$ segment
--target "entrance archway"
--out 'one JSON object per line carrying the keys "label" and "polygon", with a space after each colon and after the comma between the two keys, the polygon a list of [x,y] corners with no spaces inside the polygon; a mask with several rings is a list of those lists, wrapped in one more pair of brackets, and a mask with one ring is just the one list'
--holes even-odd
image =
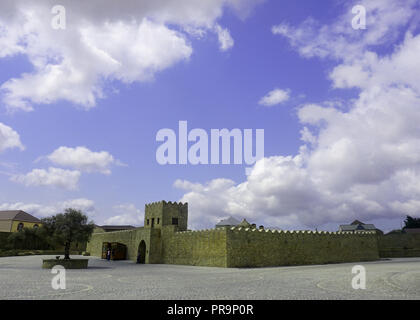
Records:
{"label": "entrance archway", "polygon": [[143,239],[140,243],[138,248],[137,263],[144,264],[146,261],[146,244],[144,240]]}

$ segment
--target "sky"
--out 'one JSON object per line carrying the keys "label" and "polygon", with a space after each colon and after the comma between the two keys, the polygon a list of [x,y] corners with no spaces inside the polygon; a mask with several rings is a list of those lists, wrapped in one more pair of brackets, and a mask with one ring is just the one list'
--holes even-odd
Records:
{"label": "sky", "polygon": [[[15,0],[0,3],[0,210],[21,209],[40,218],[61,212],[68,207],[80,209],[98,224],[143,224],[144,204],[161,200],[189,202],[189,228],[194,229],[210,228],[221,219],[231,216],[269,227],[300,229],[337,230],[339,225],[358,219],[387,231],[399,228],[406,215],[420,216],[420,0],[319,1],[311,0],[191,0],[99,1],[79,2],[66,0],[56,1]],[[215,129],[264,130],[264,156],[254,164],[193,164],[159,164],[156,157],[157,150],[164,143],[156,138],[161,129],[171,129],[179,139],[179,121],[187,121],[188,131],[200,129],[209,135]],[[196,140],[188,142],[188,149],[195,144]]]}

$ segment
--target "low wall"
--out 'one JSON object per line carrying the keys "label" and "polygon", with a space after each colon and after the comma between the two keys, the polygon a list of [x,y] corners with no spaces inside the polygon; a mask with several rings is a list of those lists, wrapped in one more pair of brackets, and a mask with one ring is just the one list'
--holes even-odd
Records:
{"label": "low wall", "polygon": [[375,233],[371,232],[352,234],[354,233],[328,232],[295,231],[261,230],[245,228],[232,228],[227,231],[227,267],[260,267],[294,265],[319,264],[365,261],[375,260],[379,259],[377,237]]}
{"label": "low wall", "polygon": [[211,229],[211,230],[177,232],[166,232],[163,234],[162,251],[162,263],[169,264],[192,265],[199,266],[227,267],[226,259],[227,255],[226,244],[226,229]]}
{"label": "low wall", "polygon": [[393,234],[383,235],[378,237],[379,254],[381,258],[386,258],[409,257],[420,257],[420,234],[394,233]]}
{"label": "low wall", "polygon": [[88,268],[88,259],[71,259],[67,260],[63,259],[43,259],[43,261],[42,268],[47,269],[51,269],[55,266],[61,266],[65,268],[66,269],[84,269]]}

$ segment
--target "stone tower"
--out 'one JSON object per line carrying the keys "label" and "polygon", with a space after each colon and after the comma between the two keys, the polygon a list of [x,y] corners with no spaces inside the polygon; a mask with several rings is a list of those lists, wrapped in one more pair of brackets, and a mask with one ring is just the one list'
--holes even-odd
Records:
{"label": "stone tower", "polygon": [[182,203],[161,201],[145,205],[145,209],[144,228],[157,228],[159,229],[165,226],[169,226],[171,225],[176,226],[177,231],[186,231],[188,223],[188,203]]}

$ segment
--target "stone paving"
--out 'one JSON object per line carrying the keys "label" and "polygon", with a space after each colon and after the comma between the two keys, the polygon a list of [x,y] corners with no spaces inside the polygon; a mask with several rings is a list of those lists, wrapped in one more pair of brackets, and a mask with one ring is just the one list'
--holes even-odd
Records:
{"label": "stone paving", "polygon": [[85,270],[66,270],[66,290],[54,290],[51,285],[51,280],[55,275],[49,270],[41,269],[41,259],[47,256],[0,257],[0,299],[171,299],[321,299],[420,299],[420,258],[392,259],[363,263],[359,263],[366,268],[367,278],[365,291],[352,289],[352,267],[357,263],[267,268],[235,269],[169,265],[140,265],[130,261],[108,261],[89,256],[89,268]]}

